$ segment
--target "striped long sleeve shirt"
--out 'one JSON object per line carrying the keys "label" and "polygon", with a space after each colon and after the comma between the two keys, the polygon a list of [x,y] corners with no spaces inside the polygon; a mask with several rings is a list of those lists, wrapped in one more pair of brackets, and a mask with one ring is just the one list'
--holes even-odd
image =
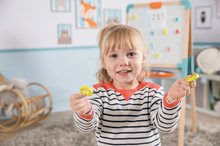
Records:
{"label": "striped long sleeve shirt", "polygon": [[94,92],[90,99],[90,101],[93,107],[93,113],[90,115],[80,115],[73,113],[76,126],[83,132],[88,132],[95,128],[96,128],[96,138],[98,146],[119,146],[117,145],[126,146],[160,146],[160,136],[159,131],[165,132],[169,132],[173,131],[176,127],[178,123],[179,117],[179,112],[181,108],[181,101],[176,101],[172,103],[168,103],[164,94],[163,88],[156,84],[148,82],[141,82],[139,86],[132,90],[120,90],[115,88],[112,83],[104,84],[98,84],[94,85]]}

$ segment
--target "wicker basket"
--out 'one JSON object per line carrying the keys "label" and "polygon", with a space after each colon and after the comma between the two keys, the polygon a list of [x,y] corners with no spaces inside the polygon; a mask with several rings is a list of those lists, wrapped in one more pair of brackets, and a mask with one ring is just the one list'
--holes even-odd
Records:
{"label": "wicker basket", "polygon": [[11,115],[0,115],[0,133],[7,132],[11,132],[21,128],[32,124],[44,119],[46,117],[51,113],[52,109],[52,97],[50,92],[46,87],[41,84],[32,82],[34,83],[28,83],[27,89],[28,91],[32,89],[36,89],[37,88],[40,94],[41,95],[38,95],[27,97],[22,93],[15,89],[5,89],[0,93],[8,93],[12,94],[17,98],[16,102],[5,108],[10,108]]}

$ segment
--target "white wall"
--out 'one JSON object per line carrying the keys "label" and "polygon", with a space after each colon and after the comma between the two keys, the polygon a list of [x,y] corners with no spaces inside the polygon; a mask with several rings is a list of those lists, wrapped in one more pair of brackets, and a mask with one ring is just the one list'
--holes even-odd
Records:
{"label": "white wall", "polygon": [[[99,65],[99,51],[97,47],[89,48],[79,48],[71,46],[65,47],[55,45],[57,44],[52,40],[56,40],[56,36],[53,23],[62,22],[60,16],[62,14],[53,14],[48,13],[49,9],[49,1],[41,0],[1,0],[0,3],[0,54],[0,73],[4,74],[8,79],[12,79],[14,77],[24,78],[31,82],[33,81],[42,83],[49,88],[53,96],[53,111],[58,111],[69,110],[69,98],[72,93],[78,92],[81,85],[90,85],[96,83],[95,75]],[[149,0],[120,0],[120,4],[117,0],[103,0],[103,8],[121,8],[123,17],[123,24],[125,20],[126,7],[128,3],[138,3],[149,2]],[[69,14],[63,14],[62,18],[67,22],[73,21],[73,13]],[[93,30],[97,32],[93,34],[89,33],[87,37],[95,42],[96,40],[96,34],[99,30]],[[80,39],[86,44],[88,40],[80,37],[80,33],[86,33],[88,29],[74,35]],[[37,17],[32,17],[31,13],[33,13]],[[3,26],[8,28],[3,30]],[[12,35],[7,36],[7,32]],[[24,30],[26,27],[26,30],[22,31],[21,26]],[[50,17],[50,21],[48,21],[48,17]],[[37,34],[45,34],[42,36]]]}
{"label": "white wall", "polygon": [[[51,12],[50,3],[51,0],[1,0],[0,3],[0,49],[23,49],[36,48],[34,49],[43,48],[50,48],[66,46],[68,47],[73,46],[93,46],[97,44],[96,40],[99,29],[76,29],[76,22],[75,18],[76,14],[76,0],[71,0],[71,12]],[[101,0],[101,10],[108,8],[121,9],[122,13],[122,22],[125,22],[126,9],[127,3],[141,3],[146,2],[151,0],[120,0],[120,2],[117,0]],[[61,46],[57,44],[57,24],[72,24],[72,40],[74,42],[70,45],[63,45]]]}
{"label": "white wall", "polygon": [[[191,0],[192,4],[192,10],[193,14],[192,14],[193,32],[193,40],[194,42],[211,43],[220,43],[220,23],[220,16],[217,15],[217,9],[218,9],[220,9],[220,6],[217,8],[218,1],[219,1],[220,4],[220,0],[197,0]],[[210,28],[200,28],[196,27],[196,8],[200,7],[204,7],[205,6],[210,6],[211,8],[211,24],[212,24]]]}

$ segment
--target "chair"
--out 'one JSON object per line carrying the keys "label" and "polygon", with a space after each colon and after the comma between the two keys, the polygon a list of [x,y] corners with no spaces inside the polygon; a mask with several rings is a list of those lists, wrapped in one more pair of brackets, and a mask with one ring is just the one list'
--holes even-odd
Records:
{"label": "chair", "polygon": [[19,129],[30,125],[44,119],[45,118],[51,113],[52,109],[52,97],[50,91],[43,85],[39,83],[34,82],[28,83],[25,89],[26,93],[21,90],[17,89],[10,85],[8,80],[2,75],[0,73],[0,88],[1,86],[0,93],[0,133],[7,132],[12,132]]}

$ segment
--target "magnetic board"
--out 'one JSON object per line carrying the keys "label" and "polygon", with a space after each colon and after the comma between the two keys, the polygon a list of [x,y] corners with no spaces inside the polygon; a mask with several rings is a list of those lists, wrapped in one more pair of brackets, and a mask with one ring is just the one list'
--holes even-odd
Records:
{"label": "magnetic board", "polygon": [[181,1],[174,2],[155,2],[143,4],[131,4],[127,6],[127,24],[132,26],[138,29],[141,33],[145,44],[148,49],[149,53],[149,58],[150,66],[155,67],[163,67],[176,68],[180,64],[182,64],[183,59],[186,59],[188,55],[189,37],[190,14],[190,10],[187,4],[181,3]]}

